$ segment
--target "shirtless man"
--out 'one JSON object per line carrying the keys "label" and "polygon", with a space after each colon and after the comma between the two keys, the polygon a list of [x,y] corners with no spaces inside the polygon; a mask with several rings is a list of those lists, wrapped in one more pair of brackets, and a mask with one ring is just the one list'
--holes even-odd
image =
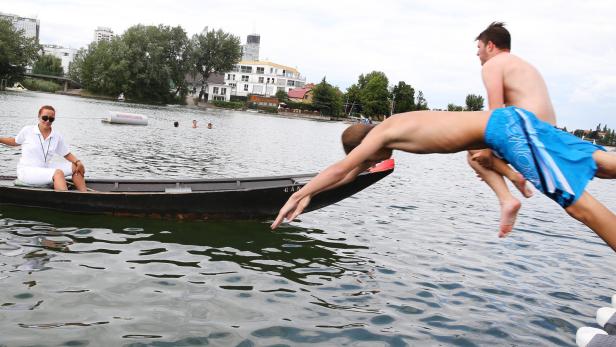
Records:
{"label": "shirtless man", "polygon": [[343,147],[348,154],[344,159],[328,167],[290,197],[279,213],[272,225],[273,230],[285,219],[292,220],[302,212],[313,196],[320,192],[350,181],[373,164],[390,157],[394,149],[419,154],[432,153],[450,153],[465,150],[488,148],[496,152],[512,165],[539,190],[562,206],[574,218],[585,224],[598,234],[616,252],[616,215],[583,190],[593,177],[616,178],[616,156],[607,153],[600,147],[555,128],[550,124],[537,119],[532,113],[516,107],[510,107],[488,111],[468,112],[422,111],[405,113],[392,116],[376,126],[360,124],[350,126],[342,135]]}
{"label": "shirtless man", "polygon": [[[494,22],[476,37],[478,50],[477,54],[482,65],[482,78],[487,91],[489,109],[492,110],[506,106],[516,106],[534,113],[539,119],[556,126],[556,118],[544,80],[538,71],[531,65],[517,56],[510,54],[511,40],[510,34],[502,22]],[[526,185],[526,181],[521,174],[513,170],[503,161],[493,156],[490,149],[469,151],[468,158],[469,164],[497,195],[501,210],[501,215],[499,236],[503,237],[512,231],[521,204],[519,200],[512,195],[504,181],[503,176],[508,178],[521,192],[526,197],[532,196],[532,192]]]}

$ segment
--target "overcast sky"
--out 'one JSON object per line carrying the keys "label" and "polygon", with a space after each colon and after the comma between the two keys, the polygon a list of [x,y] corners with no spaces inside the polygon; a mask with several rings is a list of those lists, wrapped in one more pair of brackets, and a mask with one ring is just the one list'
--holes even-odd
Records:
{"label": "overcast sky", "polygon": [[344,90],[356,81],[360,74],[378,70],[386,74],[391,85],[403,81],[424,92],[430,108],[446,108],[448,103],[464,105],[466,95],[471,93],[485,95],[482,83],[474,38],[492,21],[504,21],[512,34],[512,52],[535,65],[545,77],[558,117],[558,123],[569,128],[593,128],[600,122],[616,129],[616,0],[569,1],[565,0],[521,0],[515,1],[485,0],[367,1],[335,0],[291,1],[287,0],[237,1],[80,0],[0,0],[0,11],[39,19],[41,23],[40,42],[78,48],[89,45],[97,26],[108,26],[118,35],[134,24],[182,26],[190,37],[207,26],[233,33],[245,43],[246,35],[255,32],[261,35],[260,58],[296,68],[311,82],[318,82],[325,76],[329,82]]}

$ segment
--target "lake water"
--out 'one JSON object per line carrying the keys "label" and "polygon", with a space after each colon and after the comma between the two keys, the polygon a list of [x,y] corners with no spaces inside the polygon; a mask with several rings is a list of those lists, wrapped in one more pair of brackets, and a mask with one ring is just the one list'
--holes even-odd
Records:
{"label": "lake water", "polygon": [[[298,346],[305,345],[394,346],[573,346],[577,327],[594,325],[595,309],[608,305],[610,296],[616,293],[616,254],[591,231],[567,215],[556,204],[539,194],[525,201],[515,232],[506,239],[497,239],[498,213],[496,198],[465,164],[465,154],[420,156],[396,152],[396,172],[357,195],[325,209],[302,215],[300,220],[271,233],[268,221],[183,222],[70,214],[0,205],[0,346]],[[69,141],[72,150],[86,165],[88,177],[175,178],[260,176],[314,172],[343,157],[338,138],[345,124],[282,118],[243,112],[137,105],[28,92],[18,93],[0,92],[0,136],[14,136],[24,125],[35,124],[38,107],[48,103],[57,108],[55,127]],[[110,110],[147,114],[151,123],[146,127],[101,124],[100,120]],[[594,180],[587,188],[612,210],[616,210],[616,181]],[[18,149],[0,146],[0,175],[13,175],[19,156]],[[191,119],[197,119],[201,128],[191,129]],[[204,128],[211,121],[215,129]]]}

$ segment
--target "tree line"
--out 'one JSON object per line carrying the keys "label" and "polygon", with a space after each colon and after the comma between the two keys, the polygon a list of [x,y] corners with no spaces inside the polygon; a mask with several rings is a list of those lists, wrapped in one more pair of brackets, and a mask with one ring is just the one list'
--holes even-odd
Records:
{"label": "tree line", "polygon": [[121,35],[109,40],[90,44],[88,48],[79,50],[74,61],[70,66],[68,76],[82,84],[84,88],[95,93],[116,96],[122,92],[130,100],[163,103],[183,102],[188,92],[186,80],[187,75],[199,76],[202,82],[202,90],[205,90],[207,78],[214,72],[223,72],[231,70],[241,57],[240,38],[220,30],[211,30],[195,35],[189,39],[185,31],[180,27],[136,25],[128,29]]}
{"label": "tree line", "polygon": [[[616,134],[615,130],[608,127],[607,124],[603,125],[603,128],[600,122],[593,131],[593,129],[586,130],[580,129],[575,130],[572,135],[574,135],[587,140],[593,140],[597,144],[607,146],[616,146]],[[566,127],[562,130],[566,131]]]}
{"label": "tree line", "polygon": [[387,76],[382,71],[373,71],[366,74],[361,74],[356,83],[347,88],[345,92],[327,82],[325,76],[312,90],[313,96],[311,104],[296,103],[289,101],[286,93],[279,91],[276,95],[278,99],[288,104],[289,107],[319,111],[322,115],[335,116],[353,116],[360,115],[372,118],[378,118],[392,114],[418,110],[428,110],[428,104],[421,90],[415,96],[415,88],[401,80],[397,85],[390,86]]}

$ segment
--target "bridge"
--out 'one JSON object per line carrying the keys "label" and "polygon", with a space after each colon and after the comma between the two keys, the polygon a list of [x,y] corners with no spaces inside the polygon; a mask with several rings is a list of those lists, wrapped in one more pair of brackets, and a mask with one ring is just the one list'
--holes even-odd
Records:
{"label": "bridge", "polygon": [[39,74],[29,73],[24,73],[24,76],[36,78],[49,80],[63,84],[63,89],[65,93],[68,90],[69,86],[77,88],[81,88],[81,84],[78,82],[66,77]]}

